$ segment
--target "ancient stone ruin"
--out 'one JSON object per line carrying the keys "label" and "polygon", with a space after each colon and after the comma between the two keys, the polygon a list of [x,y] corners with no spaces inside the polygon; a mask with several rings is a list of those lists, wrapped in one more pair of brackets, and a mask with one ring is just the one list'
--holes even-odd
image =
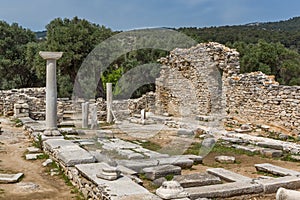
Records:
{"label": "ancient stone ruin", "polygon": [[[251,195],[261,195],[274,194],[278,191],[278,199],[285,199],[281,196],[300,196],[290,189],[300,189],[300,172],[268,163],[257,163],[251,167],[259,172],[269,174],[269,176],[246,176],[224,168],[212,167],[199,171],[187,170],[203,163],[205,158],[216,144],[247,153],[270,158],[281,158],[285,155],[299,161],[300,145],[296,142],[300,129],[300,86],[281,86],[272,77],[259,72],[239,74],[239,53],[220,44],[211,42],[200,44],[189,49],[175,49],[165,58],[159,59],[162,65],[160,75],[156,80],[156,91],[145,94],[140,99],[113,100],[110,83],[108,84],[107,101],[101,98],[88,100],[80,99],[75,102],[67,98],[50,98],[49,94],[56,96],[55,92],[48,88],[31,88],[0,91],[0,115],[18,118],[24,126],[25,131],[29,132],[32,138],[43,140],[43,151],[50,155],[52,160],[46,160],[43,165],[47,165],[53,161],[59,164],[73,184],[80,189],[86,199],[179,199],[186,200],[224,198],[236,196],[251,197]],[[234,156],[219,155],[212,158],[216,165],[234,165],[238,162]],[[55,66],[55,61],[62,55],[49,53],[41,54],[47,61],[49,68]],[[203,144],[196,154],[185,153],[196,142]],[[155,191],[149,191],[145,183],[156,185]],[[150,140],[164,144],[155,149]],[[30,153],[28,157],[38,156],[39,150]],[[53,108],[49,114],[47,105]],[[53,79],[53,72],[49,69]],[[273,138],[266,137],[272,134]],[[48,83],[54,85],[53,81]]]}

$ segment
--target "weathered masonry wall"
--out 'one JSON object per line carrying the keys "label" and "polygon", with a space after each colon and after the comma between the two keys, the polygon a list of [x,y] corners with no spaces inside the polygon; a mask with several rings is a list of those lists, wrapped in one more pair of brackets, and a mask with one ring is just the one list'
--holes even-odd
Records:
{"label": "weathered masonry wall", "polygon": [[160,76],[156,81],[156,94],[157,92],[156,105],[159,113],[167,113],[176,116],[206,115],[217,112],[222,112],[222,107],[225,107],[225,99],[224,92],[228,86],[227,77],[228,77],[239,72],[239,65],[238,52],[228,48],[223,45],[216,43],[203,43],[189,49],[176,49],[171,52],[169,56],[160,60],[163,65]]}
{"label": "weathered masonry wall", "polygon": [[[160,75],[156,82],[156,106],[159,113],[167,113],[176,116],[212,115],[214,113],[223,111],[220,107],[224,106],[227,115],[234,116],[249,122],[256,122],[275,125],[298,134],[300,133],[300,86],[286,86],[280,85],[275,81],[273,76],[268,76],[260,72],[255,72],[247,74],[239,74],[239,53],[218,43],[204,43],[188,49],[176,49],[171,52],[169,56],[160,60],[163,65]],[[214,78],[221,75],[221,78]]]}
{"label": "weathered masonry wall", "polygon": [[227,95],[228,99],[228,103],[227,112],[232,116],[236,116],[240,118],[245,119],[251,122],[262,122],[280,126],[285,128],[290,131],[292,131],[296,134],[300,134],[300,86],[286,86],[280,85],[274,80],[274,76],[268,76],[260,72],[253,72],[255,73],[244,74],[240,74],[236,76],[232,76],[229,81],[231,90],[230,88]]}

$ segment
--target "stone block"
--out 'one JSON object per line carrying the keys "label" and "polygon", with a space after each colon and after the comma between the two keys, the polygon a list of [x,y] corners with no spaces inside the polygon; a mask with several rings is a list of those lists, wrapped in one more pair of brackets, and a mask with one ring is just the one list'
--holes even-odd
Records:
{"label": "stone block", "polygon": [[261,149],[260,153],[264,156],[272,158],[278,158],[282,156],[283,155],[283,151],[279,150],[272,149],[266,148],[265,149]]}
{"label": "stone block", "polygon": [[283,150],[283,146],[281,144],[266,142],[257,142],[257,146],[268,148],[273,149],[279,150]]}
{"label": "stone block", "polygon": [[112,200],[119,199],[123,199],[123,198],[132,196],[133,197],[136,195],[144,196],[151,195],[151,194],[148,190],[136,183],[130,178],[126,176],[122,176],[119,178],[113,181],[104,180],[104,179],[97,178],[97,173],[99,173],[99,170],[108,165],[104,163],[91,163],[89,164],[81,164],[75,165],[76,169],[78,169],[79,173],[95,184],[100,186],[101,185],[106,185],[110,195],[112,198]]}
{"label": "stone block", "polygon": [[255,167],[257,171],[265,172],[268,173],[279,176],[299,176],[300,174],[300,172],[296,171],[281,167],[273,165],[269,163],[264,163],[260,164],[255,164]]}
{"label": "stone block", "polygon": [[0,183],[5,183],[3,184],[12,183],[18,182],[20,178],[25,174],[21,173],[18,173],[16,174],[0,174]]}
{"label": "stone block", "polygon": [[261,184],[256,183],[252,183],[248,181],[243,181],[245,182],[237,182],[222,184],[213,185],[197,187],[185,188],[185,190],[188,194],[191,200],[195,200],[199,198],[227,198],[235,196],[251,194],[257,194],[263,192],[263,188]]}
{"label": "stone block", "polygon": [[28,153],[40,153],[41,151],[41,149],[34,147],[28,147],[27,149]]}
{"label": "stone block", "polygon": [[222,163],[234,163],[235,161],[235,157],[231,156],[216,156],[215,159],[217,162]]}
{"label": "stone block", "polygon": [[63,164],[68,167],[73,166],[77,164],[90,163],[94,163],[96,160],[94,156],[93,156],[87,151],[79,147],[75,150],[66,150],[60,151],[57,155],[58,160],[62,161]]}
{"label": "stone block", "polygon": [[210,174],[206,173],[195,173],[197,174],[192,174],[184,175],[174,176],[173,180],[179,182],[180,184],[183,188],[192,187],[198,187],[208,185],[221,184],[222,182],[220,178]]}
{"label": "stone block", "polygon": [[238,149],[238,150],[242,150],[246,152],[253,153],[260,153],[261,148],[252,146],[248,146],[236,145],[232,145],[232,147]]}
{"label": "stone block", "polygon": [[149,180],[154,180],[159,178],[164,177],[168,175],[180,175],[181,173],[181,168],[177,166],[171,165],[162,165],[153,167],[145,168],[144,167],[143,171],[145,174],[146,178],[151,179]]}
{"label": "stone block", "polygon": [[281,177],[277,178],[267,179],[255,180],[255,182],[262,185],[263,187],[264,193],[270,194],[268,193],[274,193],[281,187],[283,187],[289,189],[299,189],[300,187],[300,178],[295,176],[284,176],[286,177]]}
{"label": "stone block", "polygon": [[194,131],[193,130],[185,129],[180,129],[177,131],[177,135],[179,136],[186,137],[193,137],[194,135]]}
{"label": "stone block", "polygon": [[247,181],[249,182],[253,180],[250,178],[236,173],[222,168],[211,168],[206,170],[208,173],[216,176],[221,178],[222,179],[226,181],[232,182],[236,182]]}
{"label": "stone block", "polygon": [[43,155],[43,153],[36,153],[34,154],[26,154],[25,157],[26,160],[36,160],[38,157],[39,156]]}

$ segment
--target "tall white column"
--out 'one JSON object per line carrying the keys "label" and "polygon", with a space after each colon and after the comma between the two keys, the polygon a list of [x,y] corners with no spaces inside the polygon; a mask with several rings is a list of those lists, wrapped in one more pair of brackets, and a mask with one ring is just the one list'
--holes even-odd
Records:
{"label": "tall white column", "polygon": [[57,91],[56,70],[56,59],[57,61],[61,57],[63,53],[61,52],[44,52],[43,51],[39,52],[39,54],[43,59],[47,60],[46,73],[46,129],[45,134],[48,135],[58,135],[59,133],[57,130]]}
{"label": "tall white column", "polygon": [[107,121],[108,123],[112,123],[113,122],[112,109],[112,83],[106,83],[106,95],[107,111]]}

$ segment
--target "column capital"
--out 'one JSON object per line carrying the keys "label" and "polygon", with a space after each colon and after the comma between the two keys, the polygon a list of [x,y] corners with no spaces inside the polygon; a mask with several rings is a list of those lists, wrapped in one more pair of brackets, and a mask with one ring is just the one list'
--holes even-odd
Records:
{"label": "column capital", "polygon": [[62,57],[63,52],[52,52],[40,51],[39,54],[43,59],[50,60],[57,60]]}

